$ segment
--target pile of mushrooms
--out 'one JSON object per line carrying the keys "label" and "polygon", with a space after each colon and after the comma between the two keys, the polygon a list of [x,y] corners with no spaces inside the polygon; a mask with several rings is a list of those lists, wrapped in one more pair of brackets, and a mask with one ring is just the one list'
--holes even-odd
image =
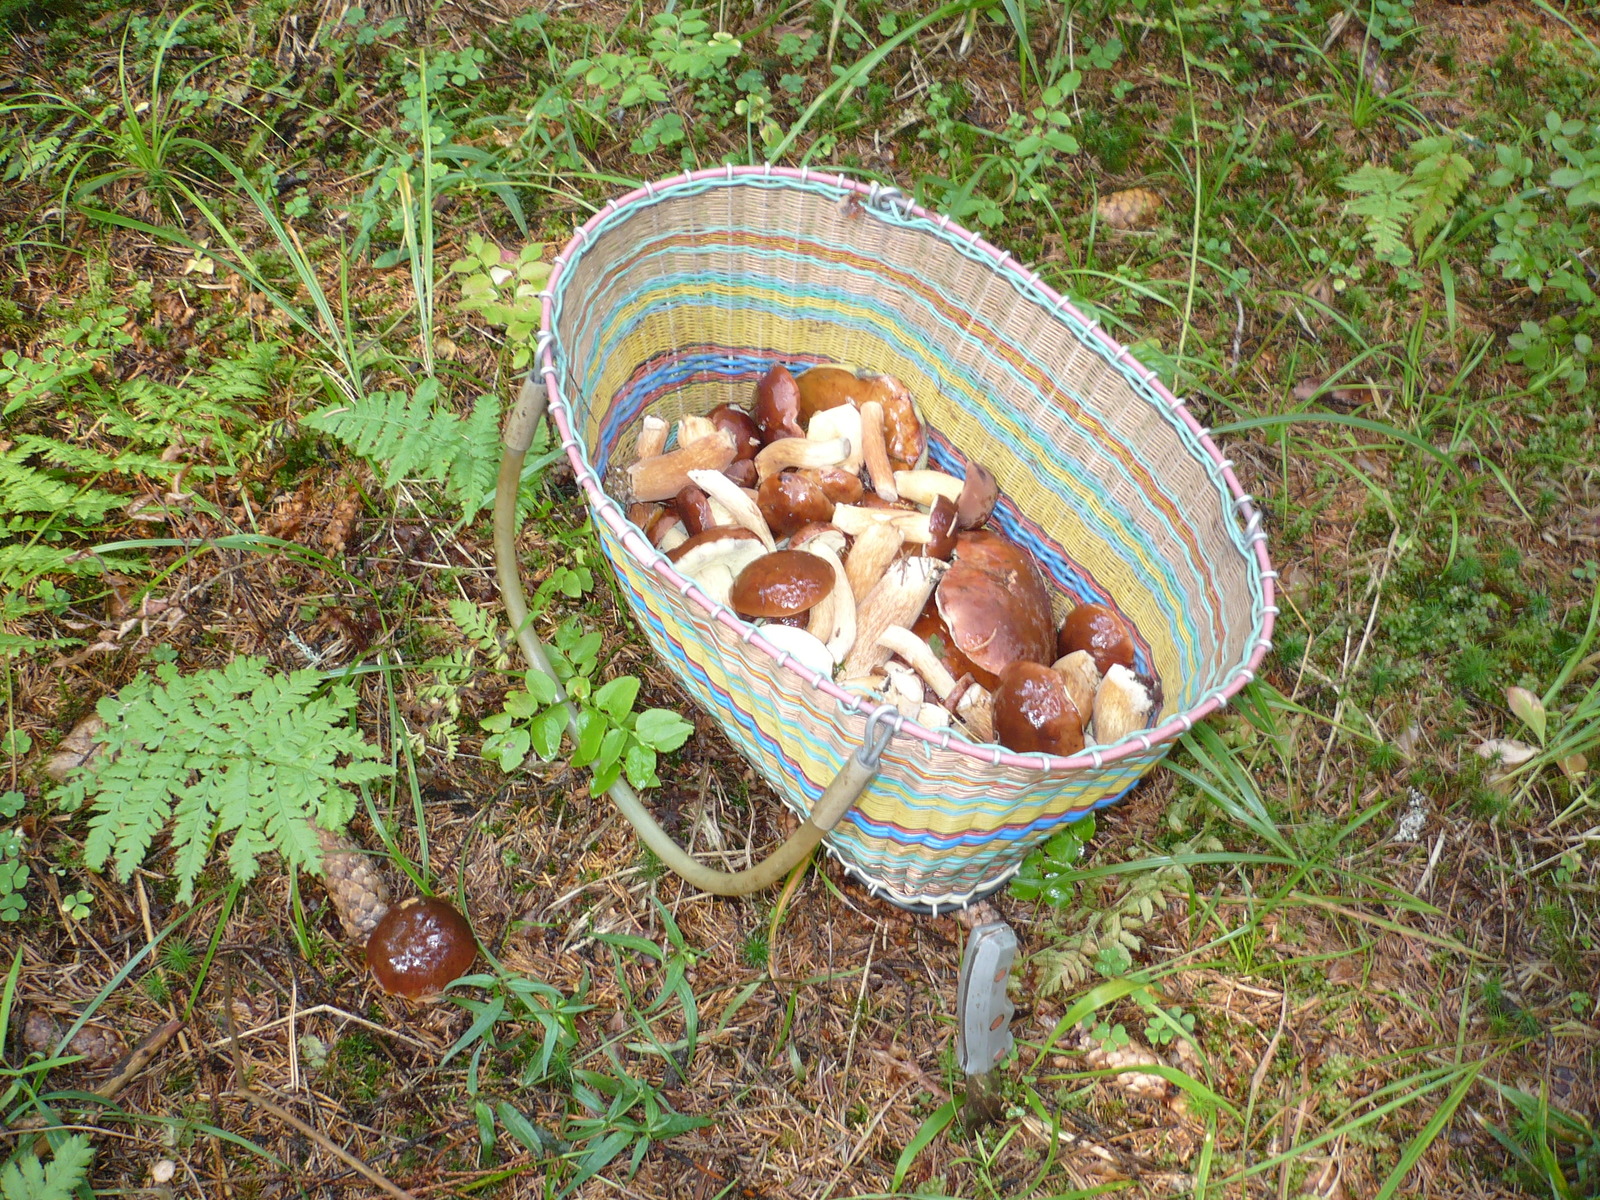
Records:
{"label": "pile of mushrooms", "polygon": [[986,526],[999,494],[994,474],[974,461],[963,479],[927,467],[927,434],[910,391],[894,376],[830,365],[812,366],[798,376],[778,364],[758,381],[750,410],[729,403],[670,425],[654,414],[643,417],[635,462],[627,469],[630,520],[711,598],[760,626],[763,637],[802,664],[847,688],[886,702],[927,728],[949,728],[979,743],[995,742],[1018,753],[1075,754],[1087,745],[1110,745],[1146,726],[1154,703],[1149,686],[1134,674],[1134,640],[1115,612],[1098,604],[1079,604],[1056,627],[1050,590],[1030,553]]}

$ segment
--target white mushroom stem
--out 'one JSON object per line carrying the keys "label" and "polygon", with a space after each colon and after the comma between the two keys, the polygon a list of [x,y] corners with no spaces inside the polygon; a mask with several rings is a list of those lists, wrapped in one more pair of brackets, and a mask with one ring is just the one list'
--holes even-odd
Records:
{"label": "white mushroom stem", "polygon": [[707,498],[712,517],[712,527],[738,524],[727,506],[714,497],[708,494]]}
{"label": "white mushroom stem", "polygon": [[806,432],[807,440],[824,442],[839,438],[846,439],[850,447],[848,454],[837,465],[843,470],[851,474],[859,474],[863,465],[863,445],[862,420],[860,411],[852,405],[844,404],[815,413],[808,424]]}
{"label": "white mushroom stem", "polygon": [[875,525],[889,525],[899,530],[905,542],[921,545],[932,540],[929,513],[893,508],[868,508],[863,506],[836,504],[830,523],[852,537],[860,537]]}
{"label": "white mushroom stem", "polygon": [[716,474],[733,461],[735,451],[732,436],[716,430],[712,435],[681,445],[672,452],[640,460],[627,469],[634,499],[641,501],[661,501],[674,497],[690,480],[690,476],[697,470]]}
{"label": "white mushroom stem", "polygon": [[924,689],[922,680],[910,668],[899,663],[889,662],[884,667],[887,682],[886,697],[902,715],[914,719],[924,702]]}
{"label": "white mushroom stem", "polygon": [[948,564],[930,557],[919,555],[894,562],[860,605],[857,614],[857,638],[854,647],[845,660],[844,669],[847,676],[864,675],[880,670],[889,659],[891,653],[877,641],[881,633],[891,625],[909,627],[921,612]]}
{"label": "white mushroom stem", "polygon": [[974,683],[957,701],[955,716],[965,726],[973,740],[987,744],[994,740],[991,693]]}
{"label": "white mushroom stem", "polygon": [[846,569],[835,551],[822,534],[805,541],[804,549],[827,562],[833,568],[835,585],[824,602],[829,604],[828,618],[829,624],[826,632],[813,629],[825,642],[836,663],[843,662],[854,646],[857,636],[857,606],[849,585]]}
{"label": "white mushroom stem", "polygon": [[1061,676],[1069,695],[1081,714],[1092,715],[1095,696],[1100,683],[1100,675],[1092,655],[1088,651],[1078,650],[1057,660],[1052,668]]}
{"label": "white mushroom stem", "polygon": [[662,537],[658,547],[663,553],[671,551],[687,540],[689,535],[683,525],[679,522],[674,524]]}
{"label": "white mushroom stem", "polygon": [[893,525],[874,523],[857,535],[845,561],[850,590],[859,603],[883,576],[889,566],[899,554],[904,542],[904,534]]}
{"label": "white mushroom stem", "polygon": [[947,699],[956,686],[956,679],[940,661],[926,641],[904,626],[890,625],[877,636],[878,644],[891,651],[916,670],[941,701]]}
{"label": "white mushroom stem", "polygon": [[669,431],[668,423],[659,416],[646,415],[643,419],[636,445],[638,459],[645,459],[659,456],[664,452]]}
{"label": "white mushroom stem", "polygon": [[908,470],[894,472],[894,480],[900,497],[930,508],[939,496],[946,496],[953,502],[958,501],[965,485],[964,481],[944,472],[933,470]]}
{"label": "white mushroom stem", "polygon": [[789,437],[772,442],[755,456],[758,479],[763,481],[773,475],[792,468],[805,469],[837,466],[846,460],[851,452],[851,443],[847,438],[839,437],[823,441]]}
{"label": "white mushroom stem", "polygon": [[883,407],[879,401],[869,400],[861,404],[863,459],[875,492],[883,499],[892,503],[898,500],[899,495],[887,450]]}
{"label": "white mushroom stem", "polygon": [[1149,692],[1127,667],[1113,663],[1101,681],[1094,700],[1094,735],[1097,745],[1113,745],[1145,726],[1153,702]]}
{"label": "white mushroom stem", "polygon": [[712,501],[721,505],[734,523],[755,533],[761,540],[768,551],[774,550],[776,544],[771,531],[754,500],[718,470],[694,470],[689,472],[689,480],[701,488]]}
{"label": "white mushroom stem", "polygon": [[710,435],[717,432],[715,424],[707,417],[690,415],[682,417],[679,421],[677,429],[678,443],[682,445]]}

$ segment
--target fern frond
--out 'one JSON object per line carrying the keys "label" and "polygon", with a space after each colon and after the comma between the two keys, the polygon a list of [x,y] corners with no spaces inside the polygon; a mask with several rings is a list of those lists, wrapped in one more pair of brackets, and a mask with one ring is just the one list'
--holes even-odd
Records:
{"label": "fern frond", "polygon": [[0,453],[0,512],[11,513],[40,512],[62,515],[78,521],[98,521],[109,511],[124,502],[121,497],[93,489],[82,489],[22,463],[27,454],[17,446]]}
{"label": "fern frond", "polygon": [[314,670],[274,675],[263,660],[239,657],[221,669],[181,676],[168,665],[140,678],[96,706],[107,727],[97,736],[108,747],[94,773],[74,777],[56,794],[64,810],[93,804],[84,860],[97,871],[113,859],[119,877],[127,879],[165,828],[174,852],[179,901],[186,903],[215,843],[228,834],[227,858],[236,880],[253,878],[261,855],[275,851],[295,868],[320,871],[321,855],[308,819],[336,832],[350,820],[357,798],[346,788],[384,776],[390,768],[375,760],[378,751],[345,723],[356,696],[345,686],[317,695],[321,677]]}
{"label": "fern frond", "polygon": [[74,1134],[61,1141],[48,1165],[42,1164],[37,1154],[31,1149],[24,1149],[0,1170],[0,1200],[74,1200],[86,1179],[94,1151],[87,1134]]}
{"label": "fern frond", "polygon": [[448,483],[452,495],[462,503],[465,518],[469,520],[476,516],[495,487],[501,455],[500,426],[500,407],[497,399],[489,394],[479,397],[470,416],[461,425],[459,433],[460,445],[451,465]]}
{"label": "fern frond", "polygon": [[492,654],[498,654],[501,649],[498,636],[499,622],[497,618],[469,600],[459,597],[450,600],[448,607],[452,619],[463,634],[483,651]]}
{"label": "fern frond", "polygon": [[1345,207],[1346,214],[1363,218],[1366,225],[1365,236],[1378,256],[1395,260],[1410,259],[1404,238],[1404,225],[1416,212],[1416,203],[1406,192],[1408,177],[1390,167],[1367,164],[1355,172],[1338,180],[1340,188],[1358,194]]}
{"label": "fern frond", "polygon": [[1414,201],[1416,210],[1411,229],[1413,245],[1420,250],[1432,233],[1447,221],[1457,198],[1474,171],[1472,164],[1462,155],[1454,151],[1450,138],[1424,138],[1413,146],[1413,152],[1426,147],[1431,151],[1416,162],[1405,190],[1406,196]]}

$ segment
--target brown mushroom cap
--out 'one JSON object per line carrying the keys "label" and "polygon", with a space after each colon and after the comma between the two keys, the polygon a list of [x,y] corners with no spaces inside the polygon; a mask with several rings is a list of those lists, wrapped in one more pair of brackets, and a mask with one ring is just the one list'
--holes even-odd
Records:
{"label": "brown mushroom cap", "polygon": [[449,983],[466,973],[476,959],[477,947],[467,920],[452,906],[439,898],[411,897],[390,908],[374,928],[365,946],[365,960],[379,986],[386,992],[412,1001],[427,1000],[438,996]]}
{"label": "brown mushroom cap", "polygon": [[858,475],[839,467],[804,468],[800,473],[818,484],[828,499],[837,504],[855,504],[863,498],[865,489]]}
{"label": "brown mushroom cap", "polygon": [[1108,607],[1100,604],[1082,604],[1073,609],[1063,621],[1056,640],[1057,657],[1062,657],[1079,650],[1087,651],[1094,659],[1097,668],[1103,676],[1114,663],[1133,670],[1136,652],[1132,636],[1120,617]]}
{"label": "brown mushroom cap", "polygon": [[754,488],[758,481],[758,472],[753,458],[736,460],[728,465],[722,473],[739,487]]}
{"label": "brown mushroom cap", "polygon": [[757,497],[758,506],[774,536],[780,538],[788,536],[807,523],[830,521],[836,505],[827,496],[821,484],[804,472],[790,470],[769,476],[760,486]]}
{"label": "brown mushroom cap", "polygon": [[781,550],[763,555],[744,568],[735,579],[730,594],[731,607],[748,618],[775,618],[792,616],[805,612],[831,592],[835,582],[833,567],[822,558],[801,550]]}
{"label": "brown mushroom cap", "polygon": [[937,599],[929,602],[911,628],[913,633],[925,641],[945,668],[957,679],[969,677],[986,690],[992,691],[997,681],[995,675],[979,667],[957,647],[948,627],[938,610]]}
{"label": "brown mushroom cap", "polygon": [[680,490],[674,500],[674,508],[688,535],[692,536],[710,528],[715,524],[709,500],[703,490],[691,483]]}
{"label": "brown mushroom cap", "polygon": [[747,461],[753,457],[762,445],[761,433],[756,421],[747,411],[732,404],[722,404],[712,409],[707,416],[717,430],[727,432],[734,440],[735,462]]}
{"label": "brown mushroom cap", "polygon": [[936,497],[929,514],[930,539],[926,547],[926,553],[936,558],[948,560],[955,549],[959,519],[957,505],[944,495]]}
{"label": "brown mushroom cap", "polygon": [[856,407],[869,393],[869,385],[847,368],[823,364],[810,367],[798,377],[799,398],[799,421],[807,425],[814,413],[848,404]]}
{"label": "brown mushroom cap", "polygon": [[892,468],[896,470],[909,470],[920,466],[927,450],[926,432],[919,417],[909,389],[898,379],[889,375],[877,375],[870,378],[871,390],[869,398],[878,400],[883,406],[886,446]]}
{"label": "brown mushroom cap", "polygon": [[753,417],[764,444],[786,437],[803,437],[803,431],[797,420],[799,408],[799,390],[794,376],[781,364],[775,364],[756,384]]}
{"label": "brown mushroom cap", "polygon": [[980,530],[961,533],[957,539],[954,563],[940,583],[936,595],[938,607],[956,645],[976,667],[995,675],[1017,660],[1046,664],[1054,661],[1052,650],[1053,621],[1049,592],[1030,554],[998,534]]}
{"label": "brown mushroom cap", "polygon": [[992,715],[995,737],[999,744],[1018,753],[1040,753],[1069,756],[1083,749],[1084,743],[1082,716],[1070,697],[1059,674],[1049,667],[1037,663],[1018,661],[1002,670],[992,696]]}
{"label": "brown mushroom cap", "polygon": [[957,501],[957,527],[964,530],[978,527],[988,520],[998,498],[999,491],[997,482],[993,474],[979,463],[968,463],[963,489]]}

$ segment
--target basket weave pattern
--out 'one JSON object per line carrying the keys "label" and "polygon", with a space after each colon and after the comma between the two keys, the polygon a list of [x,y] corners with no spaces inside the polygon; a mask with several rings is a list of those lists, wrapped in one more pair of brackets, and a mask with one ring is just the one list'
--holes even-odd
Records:
{"label": "basket weave pattern", "polygon": [[670,419],[727,402],[748,403],[754,381],[775,361],[797,372],[810,362],[840,362],[894,374],[910,388],[931,431],[929,465],[963,476],[969,456],[993,471],[1004,493],[992,523],[1030,551],[1057,592],[1114,606],[1136,634],[1138,668],[1159,680],[1164,700],[1150,730],[1070,759],[1018,755],[905,723],[875,784],[825,842],[846,867],[892,901],[937,907],[957,906],[1005,881],[1032,847],[1063,823],[1115,800],[1165,753],[1169,740],[1245,685],[1271,642],[1273,580],[1258,517],[1216,447],[1156,377],[1033,276],[967,231],[878,189],[816,174],[756,168],[699,173],[654,185],[606,206],[561,253],[549,286],[538,354],[563,442],[596,513],[602,546],[651,645],[766,780],[802,815],[863,737],[872,703],[780,660],[754,629],[700,595],[628,522],[616,500],[646,411]]}

